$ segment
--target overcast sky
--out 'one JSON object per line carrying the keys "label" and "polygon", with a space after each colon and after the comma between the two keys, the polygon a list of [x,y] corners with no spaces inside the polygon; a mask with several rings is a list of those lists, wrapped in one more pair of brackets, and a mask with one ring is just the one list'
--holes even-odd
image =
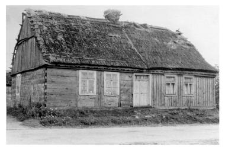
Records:
{"label": "overcast sky", "polygon": [[120,10],[123,14],[120,19],[122,21],[130,21],[140,23],[146,23],[150,25],[165,27],[173,31],[179,29],[188,40],[195,45],[195,46],[205,59],[208,62],[212,65],[219,64],[219,6],[7,6],[6,11],[7,16],[6,25],[7,42],[6,49],[6,69],[11,68],[11,63],[12,55],[13,51],[19,31],[22,19],[22,12],[27,8],[44,10],[63,13],[65,14],[76,15],[98,18],[103,18],[103,14],[104,10],[109,9],[116,9]]}

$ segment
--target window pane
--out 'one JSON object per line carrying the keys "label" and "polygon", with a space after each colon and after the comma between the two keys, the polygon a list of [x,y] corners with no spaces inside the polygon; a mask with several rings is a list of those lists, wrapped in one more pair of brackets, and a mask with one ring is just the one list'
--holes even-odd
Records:
{"label": "window pane", "polygon": [[111,80],[111,74],[108,74],[107,72],[106,76],[106,80]]}
{"label": "window pane", "polygon": [[83,79],[87,79],[88,77],[87,72],[82,72],[81,75],[82,80]]}
{"label": "window pane", "polygon": [[105,88],[105,94],[107,95],[111,95],[111,88]]}
{"label": "window pane", "polygon": [[173,77],[167,76],[166,79],[167,82],[175,82],[175,77]]}
{"label": "window pane", "polygon": [[88,80],[88,90],[89,94],[93,94],[94,92],[94,80]]}
{"label": "window pane", "polygon": [[170,94],[170,83],[166,83],[166,94]]}
{"label": "window pane", "polygon": [[184,94],[188,94],[188,84],[185,84],[184,88],[185,86],[184,90]]}
{"label": "window pane", "polygon": [[144,75],[143,78],[144,80],[148,80],[148,76],[146,75]]}
{"label": "window pane", "polygon": [[189,77],[185,77],[185,81],[184,82],[188,83],[192,83],[193,82],[193,78]]}
{"label": "window pane", "polygon": [[172,87],[171,86],[172,90],[171,88],[171,94],[175,94],[175,83],[171,83]]}
{"label": "window pane", "polygon": [[88,78],[90,79],[94,79],[94,72],[88,72]]}
{"label": "window pane", "polygon": [[117,86],[117,82],[112,82],[112,87],[116,88]]}
{"label": "window pane", "polygon": [[112,88],[112,95],[117,95],[117,88]]}
{"label": "window pane", "polygon": [[87,93],[87,80],[81,80],[81,93],[83,94]]}
{"label": "window pane", "polygon": [[107,88],[111,87],[111,81],[106,81],[106,88]]}
{"label": "window pane", "polygon": [[87,80],[81,80],[81,86],[83,87],[87,87]]}
{"label": "window pane", "polygon": [[189,84],[190,91],[189,94],[193,94],[192,85],[193,84]]}
{"label": "window pane", "polygon": [[112,74],[112,79],[113,81],[117,81],[117,74]]}

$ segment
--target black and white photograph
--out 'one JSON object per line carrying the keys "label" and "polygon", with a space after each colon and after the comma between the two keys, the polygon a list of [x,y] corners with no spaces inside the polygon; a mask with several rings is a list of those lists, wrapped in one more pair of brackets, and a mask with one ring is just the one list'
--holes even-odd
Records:
{"label": "black and white photograph", "polygon": [[223,142],[219,139],[220,105],[220,76],[219,49],[219,13],[220,7],[216,5],[46,5],[6,5],[6,57],[6,69],[4,73],[6,81],[6,107],[6,130],[6,145],[219,145]]}

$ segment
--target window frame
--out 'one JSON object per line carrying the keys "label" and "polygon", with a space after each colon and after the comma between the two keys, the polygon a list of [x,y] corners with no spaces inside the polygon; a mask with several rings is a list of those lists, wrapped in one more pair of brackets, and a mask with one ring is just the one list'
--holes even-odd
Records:
{"label": "window frame", "polygon": [[[79,70],[79,95],[96,95],[96,89],[97,91],[96,82],[97,78],[96,77],[96,73],[97,75],[96,71],[88,70]],[[82,73],[84,72],[88,72],[86,73],[93,72],[94,74],[94,92],[92,93],[81,93],[81,87]],[[88,86],[87,88],[89,88]]]}
{"label": "window frame", "polygon": [[[120,74],[117,72],[104,72],[104,95],[107,96],[119,96],[120,94]],[[112,74],[110,75],[114,74],[118,75],[117,76],[118,83],[117,84],[118,89],[117,90],[117,94],[113,95],[110,95],[106,93],[106,75],[108,74]]]}
{"label": "window frame", "polygon": [[[167,96],[177,96],[177,76],[175,75],[165,75],[165,94]],[[166,85],[168,83],[175,83],[174,92],[174,94],[167,94],[166,91],[167,86]],[[167,77],[174,77],[175,81],[174,82],[170,82],[166,81]]]}
{"label": "window frame", "polygon": [[[184,96],[194,96],[195,88],[195,83],[194,76],[189,76],[185,75],[184,77],[183,75],[183,92]],[[192,78],[192,87],[193,87],[192,90],[192,94],[186,94],[185,91],[185,78]],[[191,84],[191,83],[187,83],[190,84]]]}

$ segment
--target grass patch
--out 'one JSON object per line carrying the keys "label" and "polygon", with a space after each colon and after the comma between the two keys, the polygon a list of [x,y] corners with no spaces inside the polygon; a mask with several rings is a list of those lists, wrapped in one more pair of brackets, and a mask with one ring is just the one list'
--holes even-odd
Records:
{"label": "grass patch", "polygon": [[152,108],[122,108],[124,109],[119,108],[99,109],[55,109],[43,107],[45,106],[41,104],[36,104],[29,107],[22,107],[22,106],[11,108],[7,108],[7,114],[16,117],[18,120],[22,121],[30,119],[38,119],[41,125],[46,126],[82,126],[86,127],[91,126],[106,126],[139,125],[151,125],[160,124],[164,125],[173,124],[191,124],[195,123],[206,124],[219,123],[219,113],[218,109],[203,110],[195,109],[163,109],[163,110]]}

